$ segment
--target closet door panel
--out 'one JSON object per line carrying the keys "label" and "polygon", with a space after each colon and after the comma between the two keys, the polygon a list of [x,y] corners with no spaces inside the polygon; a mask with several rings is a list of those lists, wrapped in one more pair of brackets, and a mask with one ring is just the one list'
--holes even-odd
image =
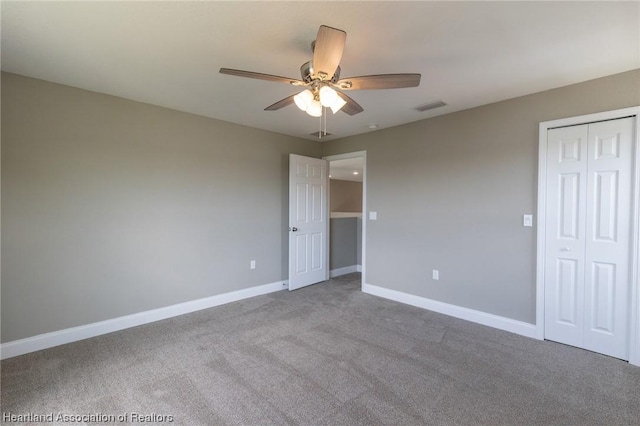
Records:
{"label": "closet door panel", "polygon": [[628,312],[630,292],[630,250],[632,178],[632,150],[633,118],[626,118],[589,124],[588,133],[588,152],[589,156],[587,185],[586,240],[585,262],[587,270],[585,276],[585,323],[584,348],[623,359],[628,356]]}
{"label": "closet door panel", "polygon": [[587,147],[588,125],[554,129],[548,130],[547,165],[547,175],[546,254],[545,289],[545,338],[575,346],[582,346],[584,323],[584,283],[586,186],[587,174]]}

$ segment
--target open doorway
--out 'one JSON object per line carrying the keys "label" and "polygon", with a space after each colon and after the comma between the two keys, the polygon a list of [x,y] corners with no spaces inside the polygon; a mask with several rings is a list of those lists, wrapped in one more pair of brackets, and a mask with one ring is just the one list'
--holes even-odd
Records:
{"label": "open doorway", "polygon": [[366,210],[366,151],[355,152],[324,157],[329,163],[330,176],[329,191],[330,230],[329,245],[329,261],[330,277],[335,277],[355,272],[362,272],[362,280],[364,284],[366,265],[365,260],[366,222],[364,218]]}

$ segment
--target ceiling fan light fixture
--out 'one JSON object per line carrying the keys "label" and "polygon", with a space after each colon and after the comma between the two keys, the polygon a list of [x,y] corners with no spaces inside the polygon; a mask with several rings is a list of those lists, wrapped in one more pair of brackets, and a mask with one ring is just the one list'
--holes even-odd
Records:
{"label": "ceiling fan light fixture", "polygon": [[330,107],[337,101],[338,97],[337,92],[328,86],[321,87],[319,92],[320,100],[321,104],[325,107]]}
{"label": "ceiling fan light fixture", "polygon": [[334,114],[340,110],[347,102],[341,98],[335,90],[328,86],[322,86],[319,91],[319,96],[322,106],[330,108]]}
{"label": "ceiling fan light fixture", "polygon": [[338,112],[345,104],[346,106],[346,101],[341,98],[338,96],[336,96],[336,100],[335,101],[330,107],[333,113],[334,114]]}
{"label": "ceiling fan light fixture", "polygon": [[314,97],[312,92],[308,89],[301,92],[294,96],[294,101],[296,105],[299,109],[303,111],[307,111],[313,101]]}
{"label": "ceiling fan light fixture", "polygon": [[306,111],[310,116],[317,117],[321,117],[322,115],[322,105],[320,101],[313,99]]}

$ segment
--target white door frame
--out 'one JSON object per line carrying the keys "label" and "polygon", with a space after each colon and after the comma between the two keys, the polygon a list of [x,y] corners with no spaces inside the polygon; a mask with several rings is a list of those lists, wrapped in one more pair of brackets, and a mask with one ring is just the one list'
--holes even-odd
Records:
{"label": "white door frame", "polygon": [[632,211],[631,236],[631,271],[630,275],[631,279],[629,339],[629,363],[640,367],[640,210],[640,106],[627,108],[549,121],[541,122],[539,126],[538,188],[538,197],[537,214],[538,218],[537,235],[536,303],[536,338],[544,340],[544,295],[545,285],[544,280],[546,239],[545,241],[546,220],[545,216],[547,195],[546,188],[547,130],[555,128],[634,116],[635,120],[633,143]]}
{"label": "white door frame", "polygon": [[[363,189],[362,222],[362,230],[361,253],[362,259],[361,270],[361,287],[366,283],[366,246],[367,200],[367,151],[359,151],[335,155],[324,156],[323,159],[330,161],[353,158],[363,158]],[[330,210],[327,217],[330,217]],[[329,211],[329,206],[326,207]]]}

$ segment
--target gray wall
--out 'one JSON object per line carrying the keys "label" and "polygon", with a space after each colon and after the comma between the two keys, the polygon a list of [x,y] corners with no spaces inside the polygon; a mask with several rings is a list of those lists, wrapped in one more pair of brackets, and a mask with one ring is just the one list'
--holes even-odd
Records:
{"label": "gray wall", "polygon": [[357,218],[352,217],[350,218],[332,218],[330,221],[330,270],[346,267],[353,266],[357,264],[358,255],[357,251],[358,247],[357,245],[358,229]]}
{"label": "gray wall", "polygon": [[[287,271],[287,220],[288,152],[317,157],[367,149],[368,206],[379,218],[367,226],[367,283],[533,323],[535,307],[535,228],[521,227],[523,213],[535,213],[538,122],[640,104],[640,70],[621,74],[359,136],[320,144],[10,74],[2,73],[2,342],[8,341],[285,279]],[[441,270],[441,281],[430,280],[433,268]],[[250,259],[257,259],[257,270],[248,270]]]}
{"label": "gray wall", "polygon": [[[328,142],[323,145],[323,156],[367,150],[367,209],[378,213],[378,220],[367,222],[366,275],[370,284],[531,323],[535,321],[535,228],[522,228],[522,214],[536,213],[538,124],[543,121],[632,106],[640,104],[640,69],[629,72],[379,131]],[[431,280],[431,269],[440,269],[440,281]]]}
{"label": "gray wall", "polygon": [[330,181],[330,208],[331,212],[362,212],[362,208],[363,186],[362,182],[348,181],[344,180],[332,179]]}
{"label": "gray wall", "polygon": [[[2,73],[2,343],[21,338],[286,279],[287,271],[288,153],[321,157],[321,148],[318,142],[303,140],[29,78]],[[249,270],[250,259],[257,260],[257,269]]]}
{"label": "gray wall", "polygon": [[[337,218],[331,219],[330,230],[330,270],[357,265],[361,265],[361,219],[353,217],[354,218]],[[362,182],[349,181],[336,179],[330,179],[330,208],[331,212],[362,212],[362,208],[363,186]]]}

